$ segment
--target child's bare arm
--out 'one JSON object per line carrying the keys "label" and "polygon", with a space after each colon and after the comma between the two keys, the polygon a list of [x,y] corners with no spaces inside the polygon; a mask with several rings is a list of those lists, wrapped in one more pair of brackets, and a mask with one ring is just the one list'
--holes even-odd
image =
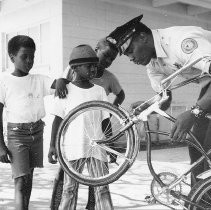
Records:
{"label": "child's bare arm", "polygon": [[65,98],[68,93],[66,85],[69,84],[70,81],[64,78],[60,78],[56,80],[55,79],[51,87],[52,89],[56,89],[55,95],[57,96],[58,94],[59,98]]}
{"label": "child's bare arm", "polygon": [[9,152],[4,140],[3,129],[3,110],[4,106],[1,102],[0,104],[0,162],[6,163],[10,163],[11,162],[10,159]]}
{"label": "child's bare arm", "polygon": [[118,93],[120,94],[117,94],[115,99],[114,100],[113,104],[117,106],[120,105],[121,105],[125,98],[125,93],[123,89]]}
{"label": "child's bare arm", "polygon": [[60,124],[62,120],[63,119],[58,116],[55,116],[54,120],[52,125],[51,138],[50,146],[48,156],[48,161],[53,164],[57,163],[57,156],[55,147],[56,139],[57,132]]}

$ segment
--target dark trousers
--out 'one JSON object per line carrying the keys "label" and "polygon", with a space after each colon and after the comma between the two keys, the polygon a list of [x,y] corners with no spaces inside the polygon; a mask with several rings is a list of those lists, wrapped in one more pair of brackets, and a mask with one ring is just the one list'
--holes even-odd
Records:
{"label": "dark trousers", "polygon": [[95,198],[94,187],[89,186],[88,199],[87,206],[86,204],[86,209],[90,210],[94,210],[95,208]]}
{"label": "dark trousers", "polygon": [[[200,143],[206,152],[210,149],[211,149],[211,120],[205,119],[206,118],[198,120],[197,120],[192,129],[192,131],[194,135]],[[205,171],[208,169],[208,165],[204,162],[203,162],[192,171],[191,178],[191,183],[192,187],[198,180],[197,180],[196,176]],[[191,163],[192,164],[193,163],[201,157],[201,153],[191,146],[189,146],[189,152]],[[210,82],[208,85],[203,88],[202,89],[199,96],[199,100],[208,90],[210,85]],[[211,106],[210,104],[210,110],[209,108],[208,112],[211,112]]]}
{"label": "dark trousers", "polygon": [[[195,124],[192,131],[195,136],[205,150],[205,151],[209,151],[207,150],[211,149],[211,121],[207,120],[204,119],[197,122],[197,124]],[[196,178],[196,176],[208,169],[208,165],[204,162],[200,164],[192,171],[191,178],[191,183],[192,187],[198,180]],[[196,149],[192,146],[189,146],[189,153],[191,161],[191,165],[193,163],[201,157],[201,153]]]}

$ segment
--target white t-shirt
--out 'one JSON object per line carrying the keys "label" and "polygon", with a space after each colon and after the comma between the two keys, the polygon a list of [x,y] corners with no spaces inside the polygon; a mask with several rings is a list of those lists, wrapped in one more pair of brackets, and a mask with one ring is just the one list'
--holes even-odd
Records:
{"label": "white t-shirt", "polygon": [[29,74],[23,77],[19,77],[15,76],[10,73],[5,72],[0,75],[0,102],[5,105],[6,110],[6,114],[7,122],[18,123],[24,123],[35,122],[39,120],[45,116],[44,96],[49,95],[54,93],[54,90],[50,88],[53,83],[53,79],[47,76],[35,74]]}
{"label": "white t-shirt", "polygon": [[[105,136],[104,135],[101,129],[96,130],[92,129],[95,127],[100,127],[99,124],[104,119],[108,118],[109,116],[99,110],[97,113],[93,114],[93,112],[81,115],[65,130],[65,134],[63,138],[65,146],[64,147],[65,150],[63,151],[66,156],[67,160],[76,160],[82,158],[89,157],[91,149],[91,144],[90,146],[91,141],[90,137],[93,137],[93,132],[95,131],[94,136],[97,140]],[[54,109],[52,114],[64,118],[69,112],[71,110],[82,103],[87,102],[93,100],[108,101],[105,91],[101,86],[95,85],[88,89],[79,88],[71,83],[67,84],[68,92],[67,98],[63,99],[55,98]],[[92,157],[107,162],[106,153],[104,150],[102,152],[100,148],[96,148],[92,153]]]}

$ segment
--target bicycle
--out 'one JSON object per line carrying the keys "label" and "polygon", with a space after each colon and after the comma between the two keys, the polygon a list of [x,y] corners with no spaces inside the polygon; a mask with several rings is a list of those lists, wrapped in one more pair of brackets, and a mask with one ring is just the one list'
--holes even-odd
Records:
{"label": "bicycle", "polygon": [[[136,123],[143,122],[146,133],[147,147],[147,161],[149,169],[153,177],[151,185],[151,192],[153,197],[160,203],[173,209],[175,209],[179,206],[185,209],[211,209],[211,198],[208,196],[211,195],[211,175],[210,171],[203,174],[204,178],[193,187],[188,195],[182,194],[182,184],[186,184],[186,179],[188,174],[203,161],[206,161],[211,169],[211,161],[209,157],[211,150],[206,153],[191,131],[187,132],[190,139],[186,138],[184,141],[198,149],[203,156],[191,165],[189,169],[179,176],[169,172],[163,172],[157,175],[152,165],[151,158],[151,134],[156,133],[156,134],[169,136],[169,133],[161,131],[150,130],[148,120],[148,116],[154,112],[164,117],[174,123],[176,119],[159,108],[161,104],[167,100],[167,88],[172,90],[183,86],[207,76],[208,75],[200,75],[191,79],[186,80],[175,85],[170,88],[163,86],[174,78],[175,78],[183,71],[191,67],[202,59],[209,56],[204,56],[183,67],[169,77],[162,81],[163,91],[146,101],[129,113],[121,107],[117,107],[107,102],[97,101],[86,102],[80,105],[71,111],[69,113],[62,122],[59,128],[57,135],[56,147],[59,161],[64,171],[70,176],[82,184],[92,186],[106,185],[112,183],[120,178],[132,165],[135,160],[139,150],[140,142],[137,137]],[[106,173],[102,176],[93,177],[89,175],[89,169],[86,165],[81,173],[80,169],[80,173],[68,164],[68,160],[66,157],[67,148],[71,146],[71,141],[65,137],[74,122],[78,118],[83,116],[88,113],[93,115],[93,120],[97,120],[94,117],[96,111],[99,115],[99,112],[107,116],[106,129],[104,124],[104,132],[101,138],[96,139],[96,134],[102,127],[103,122],[99,122],[99,127],[92,127],[92,133],[86,131],[90,141],[90,150],[85,153],[92,164],[92,155],[96,152],[96,148],[100,149],[103,155],[110,153],[118,156],[118,164],[115,165],[102,162],[108,169]],[[126,146],[123,148],[115,148],[114,144],[122,138],[126,139]],[[207,113],[206,117],[211,120],[211,115]],[[92,126],[92,119],[90,117],[89,126]],[[138,114],[134,113],[137,110],[142,111]],[[112,143],[112,147],[108,146]],[[84,158],[84,163],[87,161]]]}

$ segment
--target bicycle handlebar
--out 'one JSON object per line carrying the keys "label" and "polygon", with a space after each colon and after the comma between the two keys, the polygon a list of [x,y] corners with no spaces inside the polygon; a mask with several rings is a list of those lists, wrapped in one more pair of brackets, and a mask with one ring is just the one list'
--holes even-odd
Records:
{"label": "bicycle handlebar", "polygon": [[187,69],[191,67],[195,64],[199,62],[201,60],[208,57],[211,57],[211,55],[207,55],[203,56],[186,65],[181,68],[180,69],[169,76],[161,81],[161,85],[163,85],[169,81],[174,78],[182,72]]}

